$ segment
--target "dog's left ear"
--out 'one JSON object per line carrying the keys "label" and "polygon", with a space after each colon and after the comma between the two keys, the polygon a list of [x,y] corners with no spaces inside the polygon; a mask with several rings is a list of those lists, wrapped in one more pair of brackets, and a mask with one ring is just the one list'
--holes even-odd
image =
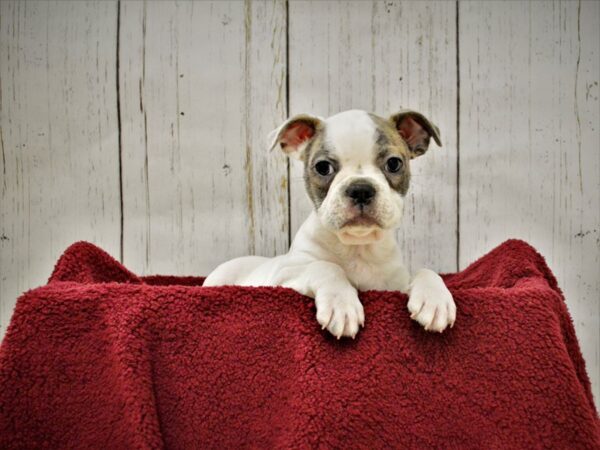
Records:
{"label": "dog's left ear", "polygon": [[441,147],[440,133],[438,128],[428,119],[420,113],[410,110],[401,110],[399,113],[393,114],[390,118],[395,128],[408,145],[411,155],[411,159],[421,155],[427,151],[431,136],[435,140],[436,144]]}

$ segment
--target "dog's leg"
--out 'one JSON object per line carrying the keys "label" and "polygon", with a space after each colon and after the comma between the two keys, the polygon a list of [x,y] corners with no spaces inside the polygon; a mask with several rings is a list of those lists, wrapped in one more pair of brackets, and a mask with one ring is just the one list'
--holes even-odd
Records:
{"label": "dog's leg", "polygon": [[441,277],[433,271],[426,269],[420,269],[412,280],[410,286],[408,308],[411,314],[411,318],[423,325],[426,330],[441,332],[448,326],[453,327],[456,317],[456,307],[451,294],[445,285]]}
{"label": "dog's leg", "polygon": [[329,332],[338,338],[345,336],[354,338],[360,326],[364,326],[364,309],[358,297],[357,291],[348,280],[342,268],[336,264],[324,261],[315,261],[304,265],[292,265],[281,268],[277,274],[275,284],[288,287],[302,294],[315,299],[316,313],[317,320],[323,329],[327,328]]}
{"label": "dog's leg", "polygon": [[270,260],[270,258],[255,256],[248,256],[233,259],[220,265],[212,272],[207,276],[203,284],[204,287],[230,285],[236,285],[243,284],[244,279],[250,275],[255,269]]}

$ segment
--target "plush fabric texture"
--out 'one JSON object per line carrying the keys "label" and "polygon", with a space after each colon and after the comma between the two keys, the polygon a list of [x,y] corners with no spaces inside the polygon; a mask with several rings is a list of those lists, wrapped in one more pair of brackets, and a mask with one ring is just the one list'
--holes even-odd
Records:
{"label": "plush fabric texture", "polygon": [[47,285],[21,295],[0,351],[0,448],[173,448],[451,448],[470,449],[600,448],[600,429],[584,364],[565,301],[541,255],[523,241],[509,240],[461,272],[444,276],[459,308],[455,327],[441,334],[427,332],[409,318],[406,295],[395,292],[362,292],[367,324],[356,339],[337,340],[317,326],[313,301],[285,288],[201,287],[202,277],[138,277],[91,243],[75,243],[59,260]]}

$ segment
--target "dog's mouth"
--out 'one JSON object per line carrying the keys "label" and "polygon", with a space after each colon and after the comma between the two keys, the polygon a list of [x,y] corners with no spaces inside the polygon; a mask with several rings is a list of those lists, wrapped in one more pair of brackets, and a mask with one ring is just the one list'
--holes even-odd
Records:
{"label": "dog's mouth", "polygon": [[337,235],[341,242],[346,245],[363,245],[372,243],[381,239],[383,235],[381,224],[374,218],[361,212],[360,214],[346,221],[342,226],[337,233]]}
{"label": "dog's mouth", "polygon": [[384,228],[384,227],[378,218],[375,210],[369,205],[365,207],[352,206],[346,210],[346,219],[341,225],[340,229],[349,228]]}
{"label": "dog's mouth", "polygon": [[352,227],[364,227],[362,228],[371,227],[377,227],[381,228],[381,224],[374,218],[370,216],[363,213],[360,214],[348,220],[343,224],[341,228]]}

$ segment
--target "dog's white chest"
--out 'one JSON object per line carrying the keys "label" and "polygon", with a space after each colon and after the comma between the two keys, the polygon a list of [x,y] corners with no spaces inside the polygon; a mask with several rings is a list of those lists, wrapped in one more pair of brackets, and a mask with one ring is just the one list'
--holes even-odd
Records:
{"label": "dog's white chest", "polygon": [[399,261],[392,259],[379,260],[370,255],[357,252],[342,260],[340,264],[344,270],[350,282],[359,290],[399,290],[406,292],[408,285],[409,277],[408,272],[403,270],[402,265]]}
{"label": "dog's white chest", "polygon": [[366,261],[359,259],[348,262],[342,266],[352,284],[359,290],[382,289],[382,287],[386,285],[386,278],[382,272],[382,267],[376,267],[372,264]]}

